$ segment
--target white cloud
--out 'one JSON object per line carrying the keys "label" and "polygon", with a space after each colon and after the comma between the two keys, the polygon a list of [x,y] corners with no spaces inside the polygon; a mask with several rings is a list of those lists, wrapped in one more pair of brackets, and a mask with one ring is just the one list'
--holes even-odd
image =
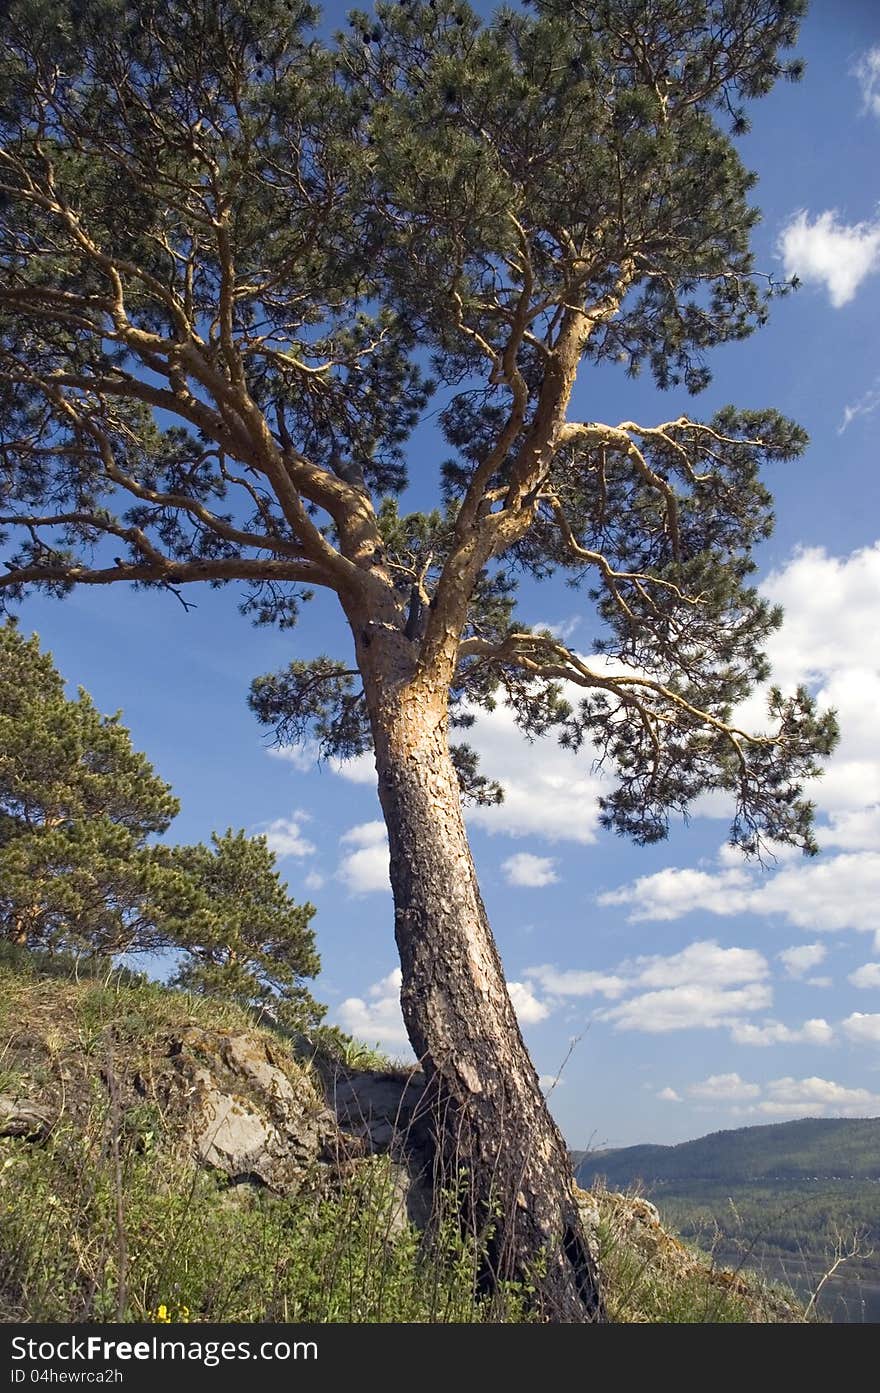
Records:
{"label": "white cloud", "polygon": [[304,878],[304,884],[307,889],[315,891],[322,889],[326,882],[325,876],[318,872],[312,871]]}
{"label": "white cloud", "polygon": [[612,1022],[617,1029],[657,1033],[696,1028],[712,1028],[729,1025],[741,1016],[768,1008],[772,1001],[772,992],[766,984],[754,982],[736,989],[694,983],[639,995],[601,1013],[601,1019]]}
{"label": "white cloud", "polygon": [[579,756],[563,749],[551,738],[542,741],[539,747],[528,743],[515,725],[512,710],[500,705],[494,712],[480,712],[467,740],[479,752],[481,773],[502,783],[505,794],[504,803],[494,807],[475,807],[467,810],[467,821],[488,831],[513,836],[532,836],[553,842],[565,840],[587,845],[596,839],[600,777],[591,772],[589,757]]}
{"label": "white cloud", "polygon": [[849,1038],[860,1043],[880,1044],[880,1014],[870,1014],[855,1012],[842,1022],[842,1028]]}
{"label": "white cloud", "polygon": [[549,999],[600,995],[613,1002],[632,992],[628,1000],[600,1012],[598,1018],[612,1023],[619,1029],[657,1033],[697,1027],[728,1026],[751,1012],[768,1009],[773,993],[763,980],[770,974],[767,961],[757,949],[723,948],[713,941],[697,941],[676,954],[644,956],[624,961],[612,972],[561,970],[549,964],[527,968],[524,976],[540,984]]}
{"label": "white cloud", "polygon": [[872,931],[880,925],[880,853],[846,854],[785,869],[764,884],[757,886],[749,900],[749,907],[759,914],[783,915],[790,923],[806,929],[827,932],[849,929]]}
{"label": "white cloud", "polygon": [[720,915],[732,915],[742,912],[747,906],[751,883],[749,874],[745,869],[733,868],[715,874],[699,870],[668,867],[656,873],[638,878],[630,885],[600,894],[597,901],[601,905],[634,905],[629,920],[673,920],[692,910],[701,909]]}
{"label": "white cloud", "polygon": [[[377,1042],[384,1047],[395,1048],[408,1045],[408,1038],[400,1007],[401,969],[396,967],[384,978],[370,986],[365,997],[349,997],[342,1001],[336,1011],[336,1022],[349,1034],[370,1044]],[[539,1000],[527,984],[513,981],[506,984],[518,1019],[522,1025],[538,1024],[550,1014],[550,1005]],[[545,1082],[549,1076],[541,1076]]]}
{"label": "white cloud", "polygon": [[736,1044],[761,1047],[779,1044],[806,1044],[822,1046],[830,1044],[834,1041],[834,1030],[823,1018],[814,1018],[806,1021],[801,1028],[792,1028],[775,1021],[768,1021],[760,1026],[744,1021],[734,1022],[731,1027],[731,1037]]}
{"label": "white cloud", "polygon": [[582,624],[582,615],[577,614],[550,624],[543,621],[536,621],[529,626],[534,630],[546,630],[563,642],[567,642]]}
{"label": "white cloud", "polygon": [[837,431],[838,435],[842,435],[853,421],[860,417],[870,417],[880,405],[880,379],[877,379],[872,386],[853,402],[845,406],[842,419]]}
{"label": "white cloud", "polygon": [[369,1044],[377,1043],[385,1047],[393,1048],[408,1045],[408,1038],[400,1009],[399,998],[402,976],[401,971],[398,967],[369,988],[366,999],[358,997],[349,997],[340,1004],[336,1014],[339,1025],[348,1033]]}
{"label": "white cloud", "polygon": [[858,988],[880,988],[880,962],[871,962],[865,964],[849,975],[848,980],[852,985]]}
{"label": "white cloud", "polygon": [[356,848],[343,857],[337,868],[336,877],[346,885],[351,893],[359,895],[374,892],[390,892],[389,855],[386,827],[383,822],[377,820],[358,825],[350,829],[340,839],[341,845]]}
{"label": "white cloud", "polygon": [[797,1078],[789,1076],[774,1079],[762,1085],[742,1079],[737,1072],[712,1076],[686,1088],[687,1097],[697,1101],[732,1106],[735,1111],[776,1117],[831,1116],[866,1116],[880,1111],[880,1096],[864,1088],[852,1087],[816,1076]]}
{"label": "white cloud", "polygon": [[266,752],[270,757],[291,764],[298,772],[310,772],[318,762],[319,754],[317,745],[312,742],[306,742],[302,744],[266,747]]}
{"label": "white cloud", "polygon": [[340,844],[362,848],[369,848],[387,841],[387,834],[384,822],[380,820],[375,820],[353,826],[340,837]]}
{"label": "white cloud", "polygon": [[814,967],[819,965],[825,958],[827,954],[827,949],[825,945],[816,943],[790,947],[778,953],[777,957],[781,960],[789,977],[796,978],[801,978]]}
{"label": "white cloud", "polygon": [[847,224],[841,221],[836,210],[826,210],[812,219],[803,209],[792,216],[782,230],[778,243],[787,276],[796,276],[804,282],[824,284],[833,306],[839,308],[851,301],[863,280],[880,266],[880,221]]}
{"label": "white cloud", "polygon": [[772,876],[763,871],[722,871],[716,874],[688,869],[668,868],[598,897],[600,905],[631,905],[630,921],[670,921],[697,910],[723,916],[746,913],[782,916],[793,925],[809,930],[827,932],[848,929],[875,931],[880,925],[880,853],[867,852],[840,856],[784,868]]}
{"label": "white cloud", "polygon": [[359,784],[375,786],[377,779],[374,756],[370,751],[346,760],[333,757],[329,761],[330,767],[334,773],[351,782]]}
{"label": "white cloud", "polygon": [[524,976],[538,982],[550,995],[562,997],[576,997],[600,994],[609,999],[620,998],[632,985],[622,976],[598,972],[571,969],[561,970],[550,965],[540,965],[526,969]]}
{"label": "white cloud", "polygon": [[659,1100],[668,1102],[679,1103],[683,1101],[681,1096],[673,1087],[665,1087],[658,1091],[656,1095]]}
{"label": "white cloud", "polygon": [[280,858],[292,856],[301,858],[313,854],[316,849],[315,845],[303,836],[300,824],[308,819],[308,815],[296,810],[289,819],[279,818],[269,823],[264,832],[269,848]]}
{"label": "white cloud", "polygon": [[814,1116],[821,1115],[866,1116],[880,1109],[880,1097],[863,1088],[852,1088],[813,1075],[803,1079],[784,1077],[767,1083],[764,1099],[756,1106],[760,1113],[776,1116]]}
{"label": "white cloud", "polygon": [[865,676],[876,675],[880,636],[873,622],[880,593],[880,541],[840,558],[830,555],[821,547],[800,548],[783,567],[771,573],[760,585],[762,595],[785,608],[784,626],[769,640],[768,648],[774,679],[785,686],[825,678],[841,670],[855,670]]}
{"label": "white cloud", "polygon": [[690,983],[723,987],[764,979],[769,973],[768,963],[758,950],[735,947],[726,949],[710,940],[695,942],[677,954],[665,957],[658,955],[636,958],[635,963],[639,969],[637,979],[639,985],[653,987],[676,987]]}
{"label": "white cloud", "polygon": [[858,82],[861,89],[864,110],[880,118],[880,46],[875,46],[865,52],[856,62],[852,71]]}
{"label": "white cloud", "polygon": [[743,1101],[759,1097],[761,1091],[758,1085],[746,1082],[735,1072],[713,1075],[701,1082],[689,1086],[687,1090],[688,1095],[699,1100],[724,1102],[726,1103]]}
{"label": "white cloud", "polygon": [[876,804],[868,807],[832,812],[828,825],[819,827],[818,833],[822,847],[839,846],[846,850],[872,850],[880,846],[880,805]]}
{"label": "white cloud", "polygon": [[[269,756],[290,764],[299,772],[310,773],[322,764],[321,749],[316,741],[307,740],[299,744],[267,747],[266,752]],[[352,782],[363,784],[375,784],[376,778],[374,758],[371,751],[347,760],[333,757],[326,761],[332,772]]]}
{"label": "white cloud", "polygon": [[544,1093],[548,1094],[560,1088],[564,1085],[564,1080],[558,1075],[544,1073],[539,1076],[539,1085]]}
{"label": "white cloud", "polygon": [[545,1019],[550,1013],[550,1008],[547,1003],[538,999],[528,984],[512,981],[507,984],[510,997],[519,1022],[523,1025],[535,1024]]}
{"label": "white cloud", "polygon": [[556,863],[554,859],[541,857],[528,853],[518,853],[503,861],[502,866],[508,885],[523,887],[540,888],[557,882],[559,878],[555,869]]}

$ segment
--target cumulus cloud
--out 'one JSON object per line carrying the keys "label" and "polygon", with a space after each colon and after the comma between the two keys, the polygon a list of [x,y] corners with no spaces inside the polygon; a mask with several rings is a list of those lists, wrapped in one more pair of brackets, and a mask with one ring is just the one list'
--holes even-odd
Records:
{"label": "cumulus cloud", "polygon": [[826,210],[812,219],[805,210],[795,213],[783,228],[778,243],[787,276],[796,276],[804,282],[824,285],[834,308],[840,308],[852,300],[862,282],[880,266],[880,219],[849,224],[841,220],[836,210]]}
{"label": "cumulus cloud", "polygon": [[814,967],[819,965],[826,958],[827,950],[825,945],[817,943],[793,946],[780,952],[777,956],[782,961],[787,975],[796,979],[801,978]]}
{"label": "cumulus cloud", "polygon": [[662,1101],[678,1103],[683,1101],[681,1095],[673,1088],[667,1086],[657,1092],[656,1097]]}
{"label": "cumulus cloud", "polygon": [[305,876],[304,884],[307,889],[314,891],[319,891],[326,884],[326,879],[324,875],[317,871],[313,871]]}
{"label": "cumulus cloud", "polygon": [[761,1091],[758,1085],[744,1081],[737,1072],[712,1075],[703,1081],[689,1086],[687,1092],[690,1097],[700,1100],[726,1102],[737,1102],[759,1097]]}
{"label": "cumulus cloud", "polygon": [[[880,842],[880,736],[875,714],[880,706],[880,628],[875,621],[880,605],[880,545],[880,541],[838,558],[819,548],[802,548],[761,583],[760,590],[768,601],[782,606],[786,620],[766,645],[775,681],[787,691],[802,683],[813,689],[821,706],[836,709],[842,736],[823,777],[812,784],[809,791],[819,810],[818,838],[823,848],[853,853],[877,851]],[[738,723],[746,728],[764,725],[765,694],[758,690],[737,712]],[[697,811],[707,816],[730,816],[730,800],[721,794],[702,799]],[[705,896],[735,888],[730,882],[714,886],[702,883]],[[720,860],[724,870],[736,865],[735,853],[727,849]],[[843,863],[838,871],[848,875],[852,864]],[[790,858],[779,857],[779,866],[794,863]],[[859,909],[863,922],[868,909],[863,903]],[[860,892],[871,893],[870,887],[860,886]]]}
{"label": "cumulus cloud", "polygon": [[757,950],[736,947],[723,949],[716,941],[696,941],[683,950],[670,956],[652,955],[635,959],[639,985],[651,987],[674,987],[690,983],[723,987],[759,980],[768,976],[769,968],[765,957]]}
{"label": "cumulus cloud", "polygon": [[269,847],[279,858],[292,857],[302,858],[313,854],[317,847],[302,834],[301,823],[308,820],[308,814],[301,811],[295,811],[290,818],[278,818],[268,824],[265,829],[264,834]]}
{"label": "cumulus cloud", "polygon": [[786,1076],[772,1080],[763,1085],[745,1080],[737,1073],[715,1075],[689,1086],[686,1090],[687,1097],[701,1103],[730,1107],[740,1113],[793,1118],[807,1116],[865,1116],[880,1111],[880,1096],[864,1088],[852,1087],[816,1076],[801,1078]]}
{"label": "cumulus cloud", "polygon": [[865,1116],[880,1110],[880,1096],[862,1088],[852,1088],[820,1077],[813,1076],[801,1079],[783,1077],[766,1084],[763,1100],[757,1105],[757,1112],[773,1116],[813,1116],[824,1115]]}
{"label": "cumulus cloud", "polygon": [[512,981],[507,984],[510,997],[519,1022],[524,1025],[535,1024],[545,1019],[550,1013],[550,1007],[546,1002],[539,999],[528,984],[516,981]]}
{"label": "cumulus cloud", "polygon": [[580,627],[583,621],[581,615],[577,614],[550,624],[540,620],[532,623],[530,627],[534,630],[547,630],[555,637],[564,642],[568,641]]}
{"label": "cumulus cloud", "polygon": [[369,988],[366,997],[347,997],[339,1006],[336,1013],[339,1025],[348,1033],[371,1044],[375,1042],[382,1046],[391,1048],[408,1047],[408,1039],[400,1009],[399,996],[402,977],[401,971],[398,967]]}
{"label": "cumulus cloud", "polygon": [[377,777],[374,757],[371,751],[346,760],[333,757],[329,761],[330,767],[334,773],[351,782],[359,784],[375,786]]}
{"label": "cumulus cloud", "polygon": [[549,841],[569,841],[584,844],[592,843],[597,836],[600,777],[591,771],[589,759],[563,749],[550,738],[537,746],[528,744],[517,727],[511,709],[501,704],[494,712],[480,712],[467,740],[480,754],[481,773],[502,783],[505,793],[504,803],[494,807],[472,807],[467,812],[468,822],[490,832],[516,836],[533,836]]}
{"label": "cumulus cloud", "polygon": [[604,906],[633,905],[629,920],[674,920],[689,912],[699,909],[720,915],[736,915],[746,909],[751,891],[751,877],[745,869],[733,868],[714,873],[693,869],[668,867],[658,872],[637,878],[632,884],[599,894],[598,903]]}
{"label": "cumulus cloud", "polygon": [[311,742],[304,742],[303,744],[266,747],[266,753],[272,758],[288,763],[299,772],[308,772],[314,768],[319,758],[318,746]]}
{"label": "cumulus cloud", "polygon": [[518,853],[504,860],[501,868],[509,885],[530,888],[541,888],[557,882],[559,878],[556,872],[556,860],[527,853]]}
{"label": "cumulus cloud", "polygon": [[648,1033],[665,1033],[676,1030],[725,1026],[742,1016],[768,1008],[772,1001],[772,992],[766,984],[756,982],[734,989],[695,983],[641,994],[601,1013],[601,1018],[611,1022],[619,1030],[635,1030]]}
{"label": "cumulus cloud", "polygon": [[858,82],[861,90],[864,110],[880,119],[880,46],[874,46],[861,55],[856,62],[852,71]]}
{"label": "cumulus cloud", "polygon": [[786,867],[773,876],[759,870],[707,872],[670,867],[599,896],[600,905],[630,905],[630,921],[667,921],[698,910],[726,917],[747,912],[759,915],[779,915],[791,924],[809,930],[827,932],[849,929],[875,931],[878,923],[877,905],[880,900],[880,852],[839,855],[822,861]]}
{"label": "cumulus cloud", "polygon": [[642,956],[622,962],[613,972],[563,970],[548,964],[527,968],[523,976],[541,986],[549,999],[598,995],[620,1004],[600,1010],[596,1018],[609,1022],[619,1029],[659,1033],[689,1028],[724,1026],[771,1005],[772,991],[765,981],[770,972],[767,961],[758,950],[735,947],[724,948],[714,941],[696,941],[676,954]]}
{"label": "cumulus cloud", "polygon": [[359,895],[374,892],[390,892],[389,855],[386,827],[383,822],[377,820],[354,826],[339,839],[342,846],[355,848],[342,857],[335,875],[354,894]]}
{"label": "cumulus cloud", "polygon": [[842,1024],[842,1028],[849,1038],[857,1043],[880,1044],[880,1014],[870,1014],[858,1012],[853,1012]]}
{"label": "cumulus cloud", "polygon": [[858,988],[880,988],[880,962],[868,962],[849,975],[848,980],[852,985]]}
{"label": "cumulus cloud", "polygon": [[[388,975],[369,987],[364,997],[352,996],[342,1001],[336,1011],[336,1022],[348,1033],[371,1044],[376,1043],[388,1048],[408,1047],[408,1038],[400,1007],[401,969],[396,967]],[[527,984],[513,981],[508,983],[508,988],[519,1022],[525,1026],[539,1023],[550,1014],[550,1006],[538,998]]]}
{"label": "cumulus cloud", "polygon": [[594,995],[601,995],[609,999],[616,999],[625,993],[631,986],[630,980],[618,975],[585,970],[567,969],[563,970],[546,964],[527,968],[524,976],[539,983],[549,995],[561,997],[578,997]]}
{"label": "cumulus cloud", "polygon": [[814,1018],[806,1021],[800,1028],[792,1028],[776,1021],[766,1021],[760,1026],[750,1022],[741,1021],[731,1024],[731,1038],[738,1044],[761,1047],[782,1044],[808,1044],[821,1046],[831,1044],[834,1039],[834,1030],[823,1018]]}

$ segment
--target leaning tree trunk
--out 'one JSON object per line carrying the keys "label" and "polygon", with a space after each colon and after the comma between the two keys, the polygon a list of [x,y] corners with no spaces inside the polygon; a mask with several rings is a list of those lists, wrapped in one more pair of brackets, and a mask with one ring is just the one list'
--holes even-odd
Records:
{"label": "leaning tree trunk", "polygon": [[396,937],[402,968],[401,1005],[411,1044],[424,1069],[438,1120],[438,1157],[448,1179],[463,1176],[469,1221],[488,1234],[487,1255],[490,1278],[526,1280],[537,1285],[542,1313],[553,1321],[580,1322],[605,1318],[597,1273],[584,1235],[573,1191],[572,1169],[563,1139],[550,1115],[517,1021],[480,893],[462,816],[459,786],[448,748],[445,693],[433,694],[426,683],[395,680],[394,662],[379,663],[377,653],[361,654],[367,661],[366,688],[373,726],[380,797],[388,829]]}

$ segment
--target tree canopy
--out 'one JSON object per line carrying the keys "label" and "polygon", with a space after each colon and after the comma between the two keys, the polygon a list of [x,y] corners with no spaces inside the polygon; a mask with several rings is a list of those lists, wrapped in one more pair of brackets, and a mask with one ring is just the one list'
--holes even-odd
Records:
{"label": "tree canopy", "polygon": [[[784,58],[804,5],[798,0],[588,0],[501,10],[488,25],[457,0],[379,5],[330,42],[315,38],[315,9],[299,0],[15,0],[4,10],[0,92],[0,521],[9,538],[0,598],[13,601],[35,585],[61,595],[76,583],[162,586],[181,597],[190,582],[245,582],[243,608],[258,621],[292,625],[301,602],[323,585],[378,623],[400,625],[451,690],[455,723],[503,695],[529,736],[553,730],[570,746],[595,745],[621,777],[603,806],[607,824],[645,841],[664,835],[669,814],[709,787],[730,789],[738,804],[732,837],[749,850],[765,835],[813,847],[801,785],[834,737],[805,694],[773,695],[764,733],[733,730],[730,712],[752,684],[768,676],[761,648],[780,618],[749,585],[752,549],[773,524],[761,466],[797,455],[805,433],[772,410],[724,410],[705,422],[681,415],[655,425],[568,420],[566,410],[578,366],[609,360],[695,393],[707,383],[706,349],[751,334],[782,287],[756,273],[749,245],[752,182],[731,138],[747,127],[742,104],[800,69]],[[313,723],[324,750],[349,756],[372,740],[358,673],[349,664],[320,658],[256,683],[253,707],[289,735]],[[595,662],[515,621],[516,580],[562,573],[593,595],[599,618]],[[438,478],[438,511],[402,516],[394,500],[424,462],[405,462],[403,445],[433,391],[451,453]],[[465,792],[495,798],[466,746],[457,755]],[[560,700],[561,680],[585,689],[575,707]]]}

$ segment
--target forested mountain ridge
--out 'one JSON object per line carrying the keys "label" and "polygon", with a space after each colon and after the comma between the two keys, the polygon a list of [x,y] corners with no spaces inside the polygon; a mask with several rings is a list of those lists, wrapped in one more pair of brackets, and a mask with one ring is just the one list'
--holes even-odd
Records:
{"label": "forested mountain ridge", "polygon": [[572,1153],[579,1183],[586,1186],[603,1177],[610,1186],[691,1181],[743,1183],[760,1180],[807,1179],[860,1179],[880,1181],[880,1119],[808,1118],[795,1121],[721,1131],[673,1146],[647,1145]]}

